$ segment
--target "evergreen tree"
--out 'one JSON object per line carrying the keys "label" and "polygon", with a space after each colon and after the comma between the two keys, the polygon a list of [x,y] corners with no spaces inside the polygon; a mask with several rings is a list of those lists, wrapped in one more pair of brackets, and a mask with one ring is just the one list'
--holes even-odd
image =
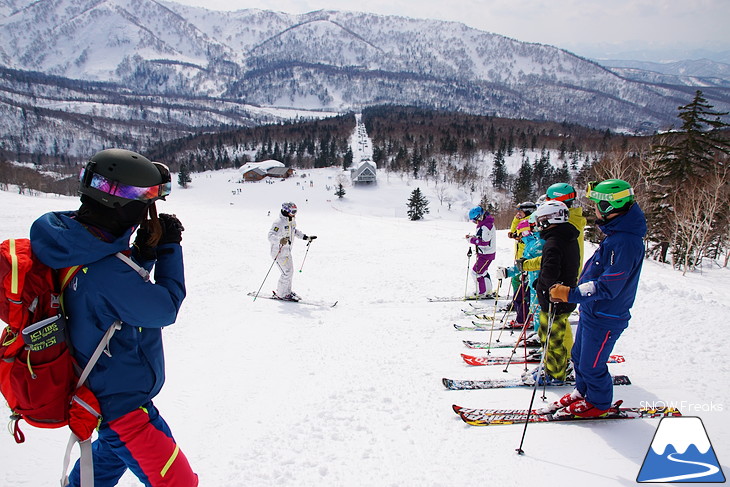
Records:
{"label": "evergreen tree", "polygon": [[570,183],[572,178],[568,166],[567,161],[564,161],[562,166],[558,169],[553,171],[552,177],[551,179],[553,183],[559,182]]}
{"label": "evergreen tree", "polygon": [[655,180],[661,180],[677,183],[683,182],[695,177],[700,177],[708,171],[712,171],[717,161],[717,156],[730,154],[730,147],[727,140],[721,135],[720,131],[730,126],[720,119],[729,112],[715,112],[698,89],[692,102],[678,108],[679,113],[678,117],[684,121],[679,132],[665,142],[660,142],[653,147],[653,152],[657,159],[657,167],[651,176]]}
{"label": "evergreen tree", "polygon": [[493,123],[490,127],[488,134],[488,141],[489,149],[493,151],[496,147],[496,133]]}
{"label": "evergreen tree", "polygon": [[496,153],[491,175],[491,179],[493,187],[497,189],[502,190],[506,188],[508,180],[508,174],[505,167],[505,162],[503,150],[500,148]]}
{"label": "evergreen tree", "polygon": [[513,199],[516,204],[524,201],[534,201],[534,195],[532,187],[532,168],[528,158],[525,157],[520,167],[516,181],[513,190]]}
{"label": "evergreen tree", "polygon": [[411,221],[413,221],[422,219],[424,214],[428,214],[430,211],[428,207],[428,201],[422,194],[420,188],[415,188],[412,192],[407,205],[408,209],[407,213]]}
{"label": "evergreen tree", "polygon": [[341,199],[346,193],[344,187],[342,183],[338,183],[335,193],[336,196]]}
{"label": "evergreen tree", "polygon": [[422,156],[421,156],[419,150],[415,150],[411,158],[411,166],[413,177],[417,178],[421,167],[423,162]]}
{"label": "evergreen tree", "polygon": [[343,157],[343,169],[346,170],[352,165],[354,156],[351,148],[348,148],[348,149],[344,156]]}
{"label": "evergreen tree", "polygon": [[189,169],[187,163],[183,162],[180,166],[178,177],[178,185],[183,188],[187,188],[188,183],[192,182],[192,180]]}
{"label": "evergreen tree", "polygon": [[436,159],[432,158],[428,161],[427,170],[427,175],[430,177],[435,177],[437,174],[437,164]]}
{"label": "evergreen tree", "polygon": [[536,158],[533,168],[533,182],[538,194],[543,194],[549,185],[552,174],[552,168],[550,164],[550,152],[543,147],[540,158]]}
{"label": "evergreen tree", "polygon": [[[727,196],[727,192],[718,193],[707,186],[727,177],[727,163],[730,152],[730,143],[720,132],[730,126],[720,119],[729,113],[714,111],[698,89],[692,102],[679,108],[679,117],[683,122],[680,131],[662,136],[652,147],[654,166],[649,175],[648,213],[649,239],[657,243],[657,259],[665,263],[670,246],[675,267],[685,266],[685,270],[693,267],[699,262],[707,248],[716,247],[728,230],[728,211],[715,212],[708,221],[694,223],[690,222],[703,210],[693,209],[691,205],[703,194],[713,193]],[[713,237],[697,237],[699,226],[704,227],[703,232],[711,233]]]}

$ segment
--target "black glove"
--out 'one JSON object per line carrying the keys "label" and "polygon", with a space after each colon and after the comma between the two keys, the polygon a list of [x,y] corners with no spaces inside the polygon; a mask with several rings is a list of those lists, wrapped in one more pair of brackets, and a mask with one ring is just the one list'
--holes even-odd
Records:
{"label": "black glove", "polygon": [[472,256],[472,249],[473,248],[469,247],[467,252],[467,256],[470,257]]}
{"label": "black glove", "polygon": [[304,235],[303,238],[306,242],[307,240],[311,241],[317,238],[317,236],[310,236]]}
{"label": "black glove", "polygon": [[145,261],[156,260],[157,256],[155,247],[150,246],[148,242],[150,237],[150,235],[145,226],[146,225],[141,225],[137,230],[136,236],[133,245],[133,247],[135,254],[139,261]]}
{"label": "black glove", "polygon": [[522,258],[518,259],[517,259],[515,263],[517,268],[520,272],[524,272],[523,265],[526,259]]}
{"label": "black glove", "polygon": [[182,232],[184,231],[184,227],[178,218],[174,215],[161,213],[158,218],[162,229],[162,237],[161,237],[158,245],[173,243],[180,243],[182,239]]}

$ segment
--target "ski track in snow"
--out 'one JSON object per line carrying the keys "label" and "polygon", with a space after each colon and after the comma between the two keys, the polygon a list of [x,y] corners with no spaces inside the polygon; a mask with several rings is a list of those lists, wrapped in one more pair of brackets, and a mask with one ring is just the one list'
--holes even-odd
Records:
{"label": "ski track in snow", "polygon": [[[468,246],[462,236],[474,230],[464,215],[480,196],[458,193],[452,212],[438,204],[432,184],[379,174],[378,187],[350,188],[340,201],[323,187],[335,185],[336,169],[322,169],[273,184],[235,184],[236,171],[196,174],[189,190],[175,187],[172,195],[158,206],[159,211],[178,214],[186,228],[183,239],[188,294],[176,323],[165,330],[167,382],[155,402],[202,481],[200,486],[446,486],[482,483],[514,487],[537,478],[601,486],[632,485],[658,423],[646,420],[564,425],[530,425],[521,457],[515,454],[523,428],[507,426],[474,428],[465,425],[450,410],[453,402],[468,407],[527,408],[531,389],[447,391],[440,378],[474,379],[518,377],[525,367],[470,367],[462,362],[463,340],[488,340],[488,333],[454,331],[452,323],[468,324],[463,302],[428,303],[427,296],[462,294],[465,284]],[[730,455],[729,421],[727,316],[730,312],[730,275],[727,269],[710,268],[686,276],[656,262],[646,260],[631,324],[613,351],[626,357],[626,363],[610,365],[612,373],[629,375],[634,385],[614,389],[628,407],[651,401],[685,401],[684,414],[701,415],[720,461]],[[306,244],[297,239],[294,248],[294,289],[305,299],[340,303],[334,308],[320,308],[253,298],[245,294],[258,289],[271,263],[266,234],[284,200],[298,203],[298,229],[317,236],[300,274]],[[35,486],[56,483],[68,432],[25,427],[27,443],[16,446],[9,435],[0,435],[3,458],[0,486]],[[77,198],[33,197],[0,191],[0,238],[25,236],[32,221],[45,211],[77,208]],[[412,222],[405,217],[406,200],[417,186],[430,198],[431,212],[424,221]],[[496,265],[511,265],[513,244],[500,229]],[[260,292],[271,293],[279,273],[275,267]],[[131,474],[125,474],[119,486],[140,485]],[[557,387],[546,394],[550,400],[566,391]],[[494,332],[504,340],[514,340],[513,332]],[[710,403],[723,407],[721,411],[702,411]],[[507,355],[510,350],[493,350],[494,355]]]}

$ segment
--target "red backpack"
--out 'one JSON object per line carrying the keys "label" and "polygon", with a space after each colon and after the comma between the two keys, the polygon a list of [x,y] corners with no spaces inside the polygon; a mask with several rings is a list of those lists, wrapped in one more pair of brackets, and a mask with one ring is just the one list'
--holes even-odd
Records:
{"label": "red backpack", "polygon": [[9,239],[0,243],[0,319],[7,324],[0,337],[0,390],[12,412],[11,417],[14,421],[13,434],[18,444],[24,442],[24,436],[17,425],[20,418],[34,426],[44,428],[58,428],[68,424],[70,403],[76,389],[78,377],[74,362],[66,342],[65,318],[61,308],[61,293],[81,266],[76,266],[56,271],[43,264],[33,253],[29,239]]}
{"label": "red backpack", "polygon": [[[66,474],[72,446],[76,443],[81,447],[81,487],[93,487],[94,480],[91,447],[91,436],[101,420],[99,401],[84,384],[89,374],[116,331],[121,328],[122,322],[116,321],[110,325],[83,370],[76,364],[67,343],[66,318],[61,306],[63,291],[82,266],[78,265],[58,270],[50,269],[33,254],[30,239],[10,239],[0,243],[0,317],[7,325],[0,336],[0,390],[12,412],[11,418],[14,422],[12,433],[17,443],[22,443],[25,438],[17,423],[22,419],[31,425],[43,428],[58,428],[68,425],[72,432],[64,460],[62,486],[67,484]],[[149,273],[119,251],[116,256],[136,271],[144,281],[149,281]]]}

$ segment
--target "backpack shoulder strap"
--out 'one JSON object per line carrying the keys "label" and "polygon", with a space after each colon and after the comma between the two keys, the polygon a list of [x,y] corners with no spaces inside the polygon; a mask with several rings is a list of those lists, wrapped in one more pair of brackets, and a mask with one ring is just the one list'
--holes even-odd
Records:
{"label": "backpack shoulder strap", "polygon": [[150,280],[150,275],[148,271],[135,263],[131,258],[120,252],[116,252],[115,256],[124,262],[137,272],[142,278],[146,282]]}
{"label": "backpack shoulder strap", "polygon": [[73,266],[60,269],[58,273],[60,292],[62,293],[76,274],[81,268],[81,265],[77,265]]}
{"label": "backpack shoulder strap", "polygon": [[[91,438],[82,441],[71,433],[64,458],[61,485],[68,485],[67,473],[70,460],[70,454],[74,444],[79,442],[80,450],[80,482],[82,487],[94,487],[94,473],[91,446]],[[76,386],[77,389],[83,385],[101,355],[108,346],[112,337],[117,330],[121,329],[122,321],[116,320],[107,330],[81,373]],[[135,270],[145,282],[149,281],[149,272],[132,261],[133,260],[120,252],[114,255]],[[61,280],[62,292],[81,266],[61,270]]]}

